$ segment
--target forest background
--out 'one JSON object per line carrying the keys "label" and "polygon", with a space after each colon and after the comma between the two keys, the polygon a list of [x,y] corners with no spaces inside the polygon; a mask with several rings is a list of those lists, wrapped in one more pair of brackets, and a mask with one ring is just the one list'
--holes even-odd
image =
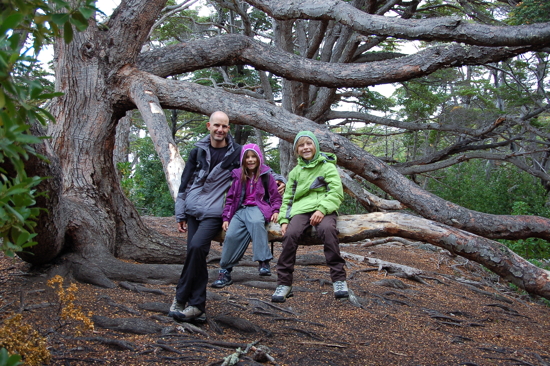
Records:
{"label": "forest background", "polygon": [[[340,100],[335,110],[369,113],[382,119],[410,122],[474,125],[480,120],[490,120],[494,116],[513,114],[540,104],[548,95],[546,90],[549,84],[548,55],[532,53],[502,63],[440,71],[429,76],[406,82],[368,88],[348,93],[350,97]],[[427,190],[447,200],[472,210],[499,215],[532,215],[550,217],[549,182],[509,162],[499,154],[520,156],[530,151],[529,162],[544,171],[548,165],[548,152],[546,147],[531,155],[535,151],[512,143],[503,151],[500,147],[486,148],[487,153],[463,155],[448,167],[408,176]],[[133,113],[127,160],[118,163],[125,193],[143,215],[160,216],[173,216],[173,199],[167,185],[161,162],[139,113]],[[419,161],[444,150],[462,138],[452,134],[431,130],[412,130],[365,122],[354,116],[331,121],[332,129],[345,136],[352,136],[365,150],[391,164]],[[190,8],[182,11],[182,18],[166,22],[152,33],[152,41],[167,45],[174,41],[174,35],[196,37],[196,24],[213,24],[226,21],[236,22],[234,13],[209,4],[189,3]],[[200,71],[187,76],[192,80],[205,85],[250,90],[260,88],[261,82],[253,70],[237,67],[217,68]],[[514,7],[500,7],[498,2],[488,2],[493,5],[485,10],[504,24],[518,24],[550,21],[549,4],[544,2],[525,1]],[[196,141],[206,133],[204,116],[175,110],[167,113],[167,118],[184,159]],[[232,132],[241,141],[253,141],[265,149],[266,163],[276,171],[281,171],[277,138],[248,126],[232,126]],[[517,241],[499,240],[517,253],[544,268],[550,268],[550,247],[544,239],[526,239]],[[339,213],[346,215],[368,213],[367,209],[351,196],[347,195]],[[380,52],[392,52],[406,54],[410,44],[396,41],[380,47]],[[550,127],[550,115],[544,111],[531,120],[532,124],[544,131]],[[390,198],[374,185],[363,180],[362,185],[368,190],[385,198]],[[271,81],[275,94],[281,87],[275,79]],[[446,15],[463,15],[458,9],[454,11],[447,9]],[[418,42],[413,46],[422,49],[430,44]],[[424,6],[437,8],[435,2]],[[264,19],[252,19],[258,25]]]}

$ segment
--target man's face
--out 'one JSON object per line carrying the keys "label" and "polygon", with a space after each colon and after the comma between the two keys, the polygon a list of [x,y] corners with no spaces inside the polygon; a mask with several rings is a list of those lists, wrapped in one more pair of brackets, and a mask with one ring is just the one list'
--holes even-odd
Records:
{"label": "man's face", "polygon": [[216,117],[211,121],[207,123],[207,129],[209,130],[211,138],[214,141],[220,142],[225,141],[226,137],[229,132],[229,122],[226,118]]}

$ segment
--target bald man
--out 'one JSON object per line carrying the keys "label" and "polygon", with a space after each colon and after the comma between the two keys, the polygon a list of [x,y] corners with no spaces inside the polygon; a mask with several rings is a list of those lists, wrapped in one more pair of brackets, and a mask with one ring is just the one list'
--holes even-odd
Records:
{"label": "bald man", "polygon": [[[187,250],[185,263],[176,290],[176,295],[170,308],[169,315],[179,321],[193,321],[202,322],[206,321],[205,309],[206,305],[206,289],[208,281],[208,272],[206,258],[210,250],[211,242],[222,229],[222,215],[224,203],[224,196],[231,184],[231,171],[240,166],[240,155],[242,146],[236,143],[229,132],[230,127],[228,115],[221,111],[215,111],[206,124],[209,134],[197,142],[191,151],[182,176],[175,207],[178,231],[182,233],[187,233]],[[281,176],[274,174],[279,186],[279,191],[284,192],[286,180]]]}

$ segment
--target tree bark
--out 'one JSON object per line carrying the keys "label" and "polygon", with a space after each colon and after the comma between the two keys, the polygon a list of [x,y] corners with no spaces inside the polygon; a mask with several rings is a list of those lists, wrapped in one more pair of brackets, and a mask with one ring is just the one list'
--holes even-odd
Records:
{"label": "tree bark", "polygon": [[250,4],[264,11],[279,20],[298,19],[334,20],[344,24],[349,24],[358,32],[367,36],[375,35],[427,41],[458,41],[473,45],[496,46],[519,46],[527,44],[546,46],[550,43],[550,23],[540,23],[535,27],[525,26],[503,27],[480,24],[472,24],[459,18],[451,17],[443,17],[428,19],[417,19],[413,20],[396,18],[389,19],[359,11],[349,3],[337,0],[312,0],[296,2],[291,0],[245,0]]}
{"label": "tree bark", "polygon": [[117,261],[114,257],[168,263],[182,262],[183,253],[181,244],[161,236],[145,227],[134,207],[122,193],[113,160],[117,122],[131,106],[125,108],[115,107],[121,98],[116,94],[118,81],[112,72],[127,63],[135,61],[148,30],[166,1],[128,1],[110,19],[110,32],[100,31],[94,23],[84,32],[75,33],[74,39],[69,45],[59,40],[55,45],[56,90],[65,93],[53,101],[51,111],[57,122],[49,126],[48,133],[51,137],[51,145],[47,141],[40,148],[42,153],[50,159],[50,165],[37,161],[28,169],[43,176],[52,176],[40,188],[49,193],[40,200],[39,205],[48,210],[38,222],[38,245],[32,247],[30,253],[20,253],[24,259],[35,264],[50,262],[64,252],[71,253],[64,256],[57,270],[71,274],[77,279],[107,287],[114,286],[109,278],[116,269],[125,269],[127,279],[153,277],[173,278],[173,274],[168,274],[160,267],[152,271],[146,268]]}

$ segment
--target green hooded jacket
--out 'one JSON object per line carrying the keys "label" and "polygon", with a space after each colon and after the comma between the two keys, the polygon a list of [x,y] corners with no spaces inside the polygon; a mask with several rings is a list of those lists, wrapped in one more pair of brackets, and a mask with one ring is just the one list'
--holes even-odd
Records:
{"label": "green hooded jacket", "polygon": [[316,150],[315,156],[309,162],[298,156],[298,165],[290,172],[282,203],[278,220],[280,224],[288,223],[292,217],[298,214],[309,213],[319,210],[325,215],[335,212],[339,207],[344,199],[342,183],[336,167],[336,156],[331,153],[320,152],[318,140],[312,132],[308,131],[301,131],[296,136],[294,142],[294,149],[299,138],[305,136],[310,138],[314,142]]}

